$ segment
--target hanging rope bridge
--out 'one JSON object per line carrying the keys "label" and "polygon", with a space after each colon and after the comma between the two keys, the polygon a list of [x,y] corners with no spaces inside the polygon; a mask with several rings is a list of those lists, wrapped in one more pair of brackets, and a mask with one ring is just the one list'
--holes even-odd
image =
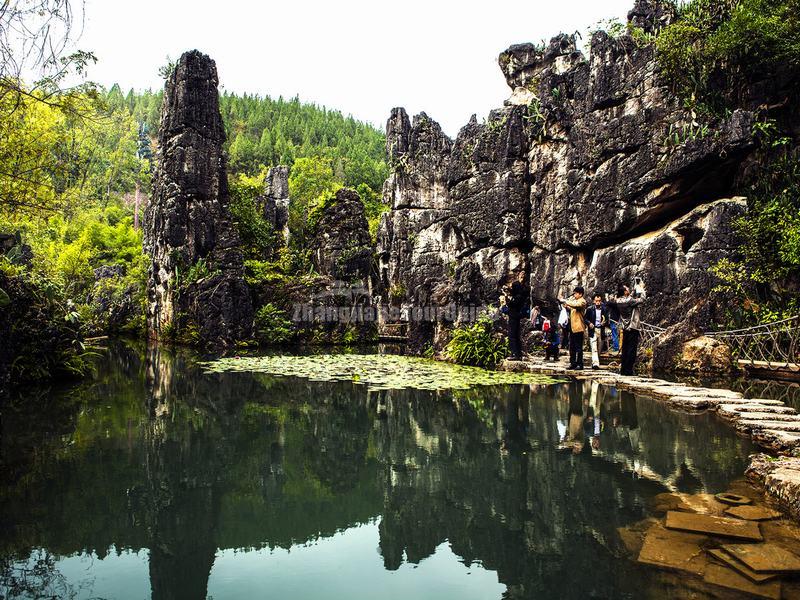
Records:
{"label": "hanging rope bridge", "polygon": [[770,323],[742,329],[714,332],[706,332],[706,336],[721,340],[728,344],[740,365],[748,365],[754,368],[800,370],[800,314],[793,317]]}

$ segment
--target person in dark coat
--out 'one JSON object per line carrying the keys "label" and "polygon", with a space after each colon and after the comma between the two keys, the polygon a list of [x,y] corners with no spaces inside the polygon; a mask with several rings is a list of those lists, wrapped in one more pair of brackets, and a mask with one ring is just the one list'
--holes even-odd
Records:
{"label": "person in dark coat", "polygon": [[635,285],[633,295],[627,286],[619,285],[618,295],[615,299],[607,301],[609,305],[614,305],[618,308],[620,315],[620,323],[623,332],[620,375],[634,375],[641,325],[640,306],[646,298],[644,284],[640,281]]}
{"label": "person in dark coat", "polygon": [[520,322],[526,312],[526,308],[528,300],[528,295],[522,283],[518,281],[514,281],[506,295],[505,300],[505,306],[507,310],[508,324],[508,337],[512,360],[522,360],[522,347],[520,331]]}

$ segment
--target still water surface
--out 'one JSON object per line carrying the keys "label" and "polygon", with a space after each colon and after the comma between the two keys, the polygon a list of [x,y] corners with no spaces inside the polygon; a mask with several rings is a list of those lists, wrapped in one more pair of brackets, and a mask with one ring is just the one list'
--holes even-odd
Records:
{"label": "still water surface", "polygon": [[[711,417],[672,413],[656,402],[587,382],[483,387],[460,393],[413,390],[371,392],[350,382],[325,383],[248,373],[203,374],[191,354],[115,345],[95,381],[56,391],[26,391],[15,402],[23,408],[5,412],[2,424],[2,490],[0,494],[0,596],[143,599],[204,598],[436,598],[508,598],[665,597],[663,574],[630,561],[616,530],[647,517],[651,498],[664,491],[720,492],[743,473],[751,446]],[[29,407],[46,404],[44,414]]]}

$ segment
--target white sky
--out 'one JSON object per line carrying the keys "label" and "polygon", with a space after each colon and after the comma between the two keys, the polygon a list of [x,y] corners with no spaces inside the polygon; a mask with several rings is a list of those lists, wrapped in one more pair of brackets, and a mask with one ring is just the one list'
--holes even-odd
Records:
{"label": "white sky", "polygon": [[562,32],[585,31],[600,20],[613,17],[624,18],[634,0],[496,0],[486,2],[419,0],[362,2],[355,0],[289,0],[260,2],[193,0],[86,0],[84,33],[77,46],[95,52],[100,61],[89,69],[89,78],[107,86],[117,82],[124,90],[162,87],[157,71],[169,55],[174,60],[185,50],[197,48],[216,60],[222,86],[229,91],[291,97],[341,110],[382,129],[392,107],[404,106],[410,115],[423,111],[441,124],[448,135],[454,136],[474,112],[481,119],[511,94],[496,62],[499,53],[513,43],[536,42]]}

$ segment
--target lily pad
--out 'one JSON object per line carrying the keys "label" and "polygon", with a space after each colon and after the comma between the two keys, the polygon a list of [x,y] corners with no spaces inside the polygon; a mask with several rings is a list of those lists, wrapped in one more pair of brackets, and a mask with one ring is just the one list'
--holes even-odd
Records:
{"label": "lily pad", "polygon": [[409,388],[431,390],[469,389],[477,386],[515,384],[546,384],[555,383],[559,380],[543,375],[488,370],[476,367],[461,366],[428,359],[396,355],[360,354],[320,354],[316,355],[251,356],[228,357],[201,364],[207,373],[238,372],[253,372],[268,373],[272,375],[300,377],[315,381],[351,381],[360,385],[367,385],[372,390],[404,389]]}

